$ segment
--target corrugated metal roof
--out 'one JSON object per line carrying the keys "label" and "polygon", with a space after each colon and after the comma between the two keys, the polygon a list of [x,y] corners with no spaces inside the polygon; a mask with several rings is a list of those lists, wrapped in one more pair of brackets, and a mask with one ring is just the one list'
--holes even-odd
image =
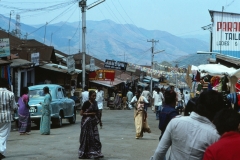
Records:
{"label": "corrugated metal roof", "polygon": [[105,81],[93,80],[89,82],[91,82],[105,86],[110,87],[112,87],[121,83],[125,81],[120,80],[115,78],[114,81],[110,82],[112,81]]}
{"label": "corrugated metal roof", "polygon": [[55,64],[45,64],[43,65],[38,67],[42,68],[58,72],[60,72],[68,74],[78,74],[82,72],[82,70],[77,69],[76,68],[74,72],[70,73],[68,73],[68,68],[66,66]]}
{"label": "corrugated metal roof", "polygon": [[237,64],[235,65],[240,66],[240,58],[230,56],[221,54],[217,54],[216,57],[216,58],[221,59],[225,61],[229,62],[233,64]]}
{"label": "corrugated metal roof", "polygon": [[211,14],[211,17],[214,12],[217,13],[222,13],[225,14],[223,13],[227,14],[240,15],[240,13],[227,12],[223,11],[225,12],[219,11],[209,10],[210,16]]}
{"label": "corrugated metal roof", "polygon": [[139,81],[137,85],[145,88],[146,86],[147,88],[148,84],[140,82]]}
{"label": "corrugated metal roof", "polygon": [[30,66],[34,64],[34,63],[31,62],[23,59],[13,59],[9,61],[13,62],[10,64],[10,67],[14,68],[24,66]]}
{"label": "corrugated metal roof", "polygon": [[12,63],[9,61],[1,60],[0,58],[0,65],[6,65]]}

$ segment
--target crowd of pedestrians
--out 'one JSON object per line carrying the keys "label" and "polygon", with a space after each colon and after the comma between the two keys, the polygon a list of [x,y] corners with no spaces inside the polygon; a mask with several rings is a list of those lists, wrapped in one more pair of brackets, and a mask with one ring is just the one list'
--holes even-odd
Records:
{"label": "crowd of pedestrians", "polygon": [[[184,95],[180,91],[171,86],[165,90],[164,88],[154,88],[153,94],[147,90],[137,90],[134,96],[130,89],[126,96],[126,100],[129,105],[134,111],[134,121],[136,133],[135,138],[138,139],[143,138],[144,132],[151,133],[151,130],[148,124],[148,110],[152,105],[152,109],[156,114],[156,120],[159,120],[159,142],[153,155],[150,160],[182,160],[186,159],[191,160],[215,160],[236,160],[240,159],[240,144],[240,114],[226,103],[222,94],[213,90],[204,91],[200,93],[198,97],[191,98],[187,91]],[[79,141],[80,145],[78,151],[78,155],[79,159],[89,159],[103,158],[104,156],[101,151],[102,145],[98,129],[98,124],[102,129],[102,121],[101,121],[104,97],[104,93],[100,86],[96,91],[92,90],[89,91],[85,86],[83,94],[84,101],[80,113],[82,117],[81,122],[81,128]],[[19,119],[18,130],[21,135],[30,135],[31,129],[31,118],[29,112],[29,100],[28,93],[29,91],[27,87],[22,88],[17,106],[13,92],[8,90],[8,83],[6,79],[2,78],[0,80],[0,146],[0,159],[5,158],[4,154],[6,149],[6,144],[11,128],[11,119],[12,111],[18,110]],[[43,135],[50,135],[50,129],[51,113],[50,104],[52,99],[48,87],[44,87],[43,91],[45,95],[44,101],[40,103],[42,106],[42,114],[40,126],[40,133]]]}

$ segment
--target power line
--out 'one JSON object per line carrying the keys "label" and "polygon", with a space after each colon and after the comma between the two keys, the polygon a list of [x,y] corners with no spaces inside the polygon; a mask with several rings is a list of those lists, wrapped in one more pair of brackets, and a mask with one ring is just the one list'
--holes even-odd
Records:
{"label": "power line", "polygon": [[[72,7],[74,4],[72,5],[61,13],[54,18],[50,21],[49,20],[48,24],[52,22],[53,21],[58,18]],[[29,35],[30,35],[34,33],[42,28],[46,26],[47,25],[44,25],[42,26],[28,34]]]}
{"label": "power line", "polygon": [[142,34],[146,37],[148,37],[144,34],[143,34],[137,26],[130,17],[125,10],[119,0],[118,1],[121,7],[125,13],[132,23],[132,24],[136,25],[135,26],[141,34]]}

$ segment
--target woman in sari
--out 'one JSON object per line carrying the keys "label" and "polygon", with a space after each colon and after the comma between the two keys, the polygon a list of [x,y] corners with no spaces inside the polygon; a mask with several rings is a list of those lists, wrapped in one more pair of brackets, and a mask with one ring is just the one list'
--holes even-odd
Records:
{"label": "woman in sari", "polygon": [[40,133],[43,135],[49,135],[50,133],[50,129],[51,113],[51,108],[50,104],[52,100],[51,94],[49,93],[49,89],[47,86],[43,88],[43,91],[45,95],[44,101],[42,104],[40,101],[40,103],[42,106],[42,115],[40,123]]}
{"label": "woman in sari", "polygon": [[29,135],[29,133],[31,130],[31,122],[28,103],[29,102],[29,98],[28,94],[29,90],[28,87],[23,87],[21,90],[21,96],[18,101],[18,107],[19,105],[18,112],[18,117],[19,115],[18,124],[18,128],[20,135]]}
{"label": "woman in sari", "polygon": [[144,103],[149,103],[145,97],[141,96],[141,92],[139,89],[135,94],[131,101],[131,104],[135,106],[134,113],[134,117],[136,132],[136,139],[142,138],[143,137],[143,133],[146,132],[151,133],[150,127],[148,126],[147,119],[147,113],[144,109]]}
{"label": "woman in sari", "polygon": [[79,159],[89,159],[100,158],[104,157],[102,153],[101,154],[101,149],[102,145],[101,144],[97,124],[98,126],[99,120],[99,116],[100,116],[97,104],[96,100],[95,102],[96,96],[96,92],[92,90],[90,91],[89,92],[89,100],[84,102],[84,103],[80,112],[81,117],[82,115],[81,126],[80,141],[80,145],[78,153]]}

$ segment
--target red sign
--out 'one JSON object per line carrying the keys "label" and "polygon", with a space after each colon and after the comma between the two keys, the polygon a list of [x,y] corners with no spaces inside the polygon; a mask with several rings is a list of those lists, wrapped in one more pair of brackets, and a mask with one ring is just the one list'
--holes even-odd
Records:
{"label": "red sign", "polygon": [[89,76],[89,80],[97,80],[110,81],[114,81],[115,75],[115,71],[113,70],[97,70],[94,72],[90,72]]}

